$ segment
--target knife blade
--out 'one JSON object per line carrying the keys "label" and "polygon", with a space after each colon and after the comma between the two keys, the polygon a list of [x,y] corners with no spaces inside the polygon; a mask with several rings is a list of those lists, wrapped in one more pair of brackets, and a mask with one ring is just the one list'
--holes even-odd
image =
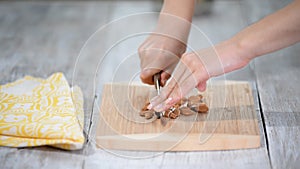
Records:
{"label": "knife blade", "polygon": [[[161,72],[157,73],[156,73],[153,78],[156,91],[157,91],[157,95],[160,95],[160,89],[161,87],[160,82]],[[161,123],[164,127],[167,123],[167,119],[164,116],[165,111],[161,112],[156,112],[155,110],[155,114],[156,118],[161,120]]]}

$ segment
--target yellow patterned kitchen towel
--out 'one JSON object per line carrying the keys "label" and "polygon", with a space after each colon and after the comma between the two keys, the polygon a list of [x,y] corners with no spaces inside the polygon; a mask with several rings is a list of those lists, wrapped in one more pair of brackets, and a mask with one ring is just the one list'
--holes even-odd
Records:
{"label": "yellow patterned kitchen towel", "polygon": [[26,76],[24,78],[11,83],[0,86],[0,146],[20,147],[49,145],[69,150],[81,149],[84,143],[83,128],[83,119],[84,115],[83,108],[83,96],[80,88],[76,86],[71,89],[66,79],[62,73],[55,73],[47,79],[43,79]]}

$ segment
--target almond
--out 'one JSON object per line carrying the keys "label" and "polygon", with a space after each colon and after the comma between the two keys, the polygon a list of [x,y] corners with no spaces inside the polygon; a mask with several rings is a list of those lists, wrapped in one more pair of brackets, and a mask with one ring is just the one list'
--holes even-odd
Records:
{"label": "almond", "polygon": [[169,109],[165,111],[164,116],[165,117],[169,117],[169,116],[171,112],[171,110]]}
{"label": "almond", "polygon": [[188,99],[184,97],[179,101],[181,105],[185,104],[188,100]]}
{"label": "almond", "polygon": [[194,114],[196,113],[189,108],[187,107],[183,107],[181,108],[180,109],[180,114],[187,116],[189,116]]}
{"label": "almond", "polygon": [[173,107],[177,109],[178,108],[182,105],[177,103],[173,106]]}
{"label": "almond", "polygon": [[179,116],[180,115],[180,111],[177,107],[173,112],[176,116]]}
{"label": "almond", "polygon": [[177,115],[173,112],[172,113],[171,112],[169,116],[171,119],[175,119],[179,116]]}
{"label": "almond", "polygon": [[205,103],[200,103],[198,107],[198,113],[204,113],[208,112],[209,108],[208,107]]}
{"label": "almond", "polygon": [[192,97],[191,95],[188,99],[189,103],[190,101],[193,102],[200,102],[201,98],[197,95],[195,96],[194,94]]}
{"label": "almond", "polygon": [[[188,116],[193,115],[197,112],[200,113],[204,113],[208,112],[209,108],[208,107],[203,101],[203,96],[200,94],[196,95],[194,95],[189,97],[188,99],[184,97],[179,101],[172,107],[164,112],[164,117],[168,118],[175,119],[181,114],[185,116]],[[146,118],[147,119],[151,119],[154,115],[155,112],[152,110],[147,109],[147,108],[150,103],[148,101],[143,107],[139,113],[139,115]],[[187,105],[186,107],[186,103],[187,101]]]}
{"label": "almond", "polygon": [[154,116],[154,112],[152,111],[145,111],[145,115],[144,115],[146,119],[150,119]]}

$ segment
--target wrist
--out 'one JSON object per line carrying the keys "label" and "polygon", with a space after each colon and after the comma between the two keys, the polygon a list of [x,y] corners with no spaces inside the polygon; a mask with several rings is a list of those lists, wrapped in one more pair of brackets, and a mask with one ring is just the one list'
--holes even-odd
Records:
{"label": "wrist", "polygon": [[154,31],[154,33],[161,34],[167,37],[169,37],[177,40],[185,44],[187,43],[191,25],[191,22],[188,21],[184,19],[174,15],[163,13],[161,13],[156,27]]}
{"label": "wrist", "polygon": [[186,44],[187,42],[190,30],[192,18],[194,11],[195,0],[164,0],[164,3],[161,11],[160,14],[157,26],[155,30],[155,33],[163,34],[170,37],[175,38],[180,41]]}
{"label": "wrist", "polygon": [[257,42],[254,40],[253,39],[248,31],[247,27],[246,29],[233,37],[228,41],[233,44],[234,44],[235,48],[236,54],[240,59],[251,61],[253,59],[258,56],[258,55],[256,51],[257,48],[254,46]]}
{"label": "wrist", "polygon": [[189,22],[193,21],[192,20],[192,17],[194,13],[195,0],[164,0],[164,3],[161,12],[162,13],[173,15],[188,21]]}
{"label": "wrist", "polygon": [[249,56],[247,52],[243,47],[245,46],[241,46],[239,42],[234,39],[229,39],[231,40],[228,40],[216,45],[215,48],[222,66],[223,70],[223,72],[221,73],[217,73],[217,75],[224,74],[222,73],[227,73],[235,70],[240,69],[247,65],[250,61],[251,59],[249,58],[250,54]]}

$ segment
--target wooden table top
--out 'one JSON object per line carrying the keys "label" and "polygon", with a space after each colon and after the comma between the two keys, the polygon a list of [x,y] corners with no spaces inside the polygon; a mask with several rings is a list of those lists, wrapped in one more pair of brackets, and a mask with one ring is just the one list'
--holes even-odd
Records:
{"label": "wooden table top", "polygon": [[[155,11],[159,10],[161,3],[150,1],[90,1],[86,2],[76,1],[69,2],[49,1],[12,2],[2,1],[0,7],[0,84],[11,82],[26,75],[41,77],[46,77],[55,72],[63,72],[70,83],[78,84],[83,88],[85,97],[85,133],[89,139],[83,150],[77,151],[65,151],[49,147],[27,148],[16,148],[0,147],[0,168],[120,168],[250,168],[267,168],[297,168],[300,164],[300,56],[300,43],[280,51],[253,60],[246,68],[215,79],[241,80],[249,81],[252,85],[261,136],[261,147],[257,149],[236,150],[228,151],[170,152],[166,152],[150,158],[136,159],[119,156],[101,149],[96,149],[93,141],[97,122],[97,104],[101,88],[97,89],[95,94],[92,89],[95,77],[99,77],[99,85],[112,77],[111,72],[116,72],[122,75],[122,66],[118,63],[134,51],[145,36],[124,41],[125,48],[122,43],[114,47],[108,55],[114,55],[113,60],[108,56],[101,60],[101,56],[121,37],[125,36],[127,31],[133,33],[155,22],[155,17],[149,17],[149,23],[139,24],[133,22],[117,22],[114,26],[109,25],[100,32],[101,38],[87,39],[99,28],[112,20],[132,14]],[[210,15],[195,16],[193,23],[203,31],[214,44],[229,38],[243,28],[289,3],[278,0],[269,1],[249,0],[216,0],[212,6]],[[129,66],[127,72],[135,71],[138,67],[139,59],[133,59],[137,53],[123,61]],[[190,36],[190,44],[202,47],[208,44],[200,42],[198,36]],[[138,157],[145,152],[130,151],[122,154]],[[114,76],[114,80],[126,80],[127,76]],[[83,56],[77,60],[79,53]],[[98,65],[105,65],[99,69]]]}

